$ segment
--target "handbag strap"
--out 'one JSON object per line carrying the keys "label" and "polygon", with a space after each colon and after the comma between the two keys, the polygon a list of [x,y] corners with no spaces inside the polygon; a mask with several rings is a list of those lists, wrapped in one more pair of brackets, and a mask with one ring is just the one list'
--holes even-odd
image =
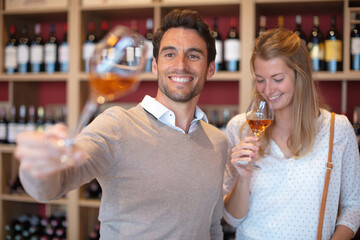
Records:
{"label": "handbag strap", "polygon": [[321,201],[321,205],[320,210],[318,227],[317,236],[317,240],[321,240],[322,235],[323,223],[324,218],[326,201],[330,177],[330,174],[333,167],[332,159],[333,141],[334,133],[334,129],[335,113],[333,112],[332,111],[331,116],[330,134],[329,143],[329,147],[328,158],[326,174],[325,179],[323,192]]}

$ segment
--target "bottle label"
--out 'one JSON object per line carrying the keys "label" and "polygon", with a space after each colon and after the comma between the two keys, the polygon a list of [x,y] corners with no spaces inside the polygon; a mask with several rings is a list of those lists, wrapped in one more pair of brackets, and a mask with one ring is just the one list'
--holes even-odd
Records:
{"label": "bottle label", "polygon": [[340,40],[326,40],[325,43],[325,61],[335,60],[339,62],[342,61],[342,41]]}
{"label": "bottle label", "polygon": [[312,44],[310,51],[310,55],[311,59],[319,59],[320,57],[320,48],[319,44]]}
{"label": "bottle label", "polygon": [[17,59],[19,64],[27,64],[29,61],[29,46],[25,45],[19,45],[18,48],[17,54],[18,53]]}
{"label": "bottle label", "polygon": [[15,68],[17,63],[16,61],[17,49],[15,46],[7,46],[5,49],[5,68]]}
{"label": "bottle label", "polygon": [[63,44],[59,47],[58,52],[59,50],[59,62],[62,63],[69,62],[69,48],[68,44]]}
{"label": "bottle label", "polygon": [[16,135],[20,134],[21,133],[26,131],[26,124],[24,123],[18,123],[16,129]]}
{"label": "bottle label", "polygon": [[34,45],[30,47],[30,62],[34,64],[37,63],[42,63],[43,61],[44,50],[42,45]]}
{"label": "bottle label", "polygon": [[15,123],[8,123],[8,142],[10,143],[14,143],[16,139],[17,129],[17,124]]}
{"label": "bottle label", "polygon": [[82,56],[83,60],[89,60],[91,57],[95,49],[95,44],[90,42],[86,42],[88,43],[84,43],[83,48]]}
{"label": "bottle label", "polygon": [[55,63],[56,61],[56,54],[57,50],[56,48],[56,44],[50,43],[46,44],[45,45],[45,63]]}
{"label": "bottle label", "polygon": [[222,52],[223,51],[222,42],[221,40],[216,40],[215,43],[216,53],[215,62],[217,63],[221,63],[223,61]]}
{"label": "bottle label", "polygon": [[4,123],[0,123],[0,140],[6,140],[6,124]]}
{"label": "bottle label", "polygon": [[351,38],[351,54],[354,55],[360,54],[360,38]]}
{"label": "bottle label", "polygon": [[240,40],[238,39],[226,39],[224,43],[224,57],[225,61],[240,60],[240,54],[241,56],[240,49]]}
{"label": "bottle label", "polygon": [[27,123],[26,126],[26,131],[35,131],[36,129],[36,124],[34,123]]}

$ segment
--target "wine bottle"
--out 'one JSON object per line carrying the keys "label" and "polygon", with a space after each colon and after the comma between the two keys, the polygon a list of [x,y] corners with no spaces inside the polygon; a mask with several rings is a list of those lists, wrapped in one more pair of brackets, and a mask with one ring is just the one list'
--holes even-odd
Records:
{"label": "wine bottle", "polygon": [[295,34],[299,36],[300,40],[301,38],[306,45],[307,39],[306,41],[306,36],[302,29],[301,24],[302,24],[302,20],[301,15],[296,15],[296,27],[294,31]]}
{"label": "wine bottle", "polygon": [[20,38],[19,37],[19,41],[17,53],[18,71],[23,74],[28,72],[30,69],[29,64],[30,66],[30,39],[28,33],[28,26],[26,25],[24,25],[22,29],[22,34]]}
{"label": "wine bottle", "polygon": [[85,198],[96,199],[100,199],[102,194],[102,190],[100,185],[98,181],[95,179],[88,184],[86,190],[85,188],[84,194]]}
{"label": "wine bottle", "polygon": [[16,135],[17,135],[25,131],[26,131],[27,124],[26,119],[26,107],[25,105],[21,105],[19,108],[19,115],[17,123],[17,131]]}
{"label": "wine bottle", "polygon": [[236,25],[236,18],[231,18],[230,23],[230,29],[227,38],[224,42],[224,57],[226,69],[227,71],[234,72],[239,70],[239,66],[241,53],[240,54],[241,48],[241,44],[237,30]]}
{"label": "wine bottle", "polygon": [[6,73],[11,74],[15,72],[16,72],[17,64],[17,39],[15,35],[15,25],[11,25],[10,27],[9,34],[9,38],[4,51],[5,53],[5,57],[4,62]]}
{"label": "wine bottle", "polygon": [[39,106],[37,109],[37,116],[36,127],[36,131],[42,132],[44,131],[44,127],[45,117],[44,108],[43,106]]}
{"label": "wine bottle", "polygon": [[103,20],[101,23],[101,34],[99,38],[100,40],[104,38],[108,32],[109,28],[109,24],[108,21]]}
{"label": "wine bottle", "polygon": [[313,26],[307,46],[310,53],[310,56],[312,60],[312,65],[313,71],[323,71],[327,68],[325,68],[324,55],[324,43],[323,36],[319,28],[319,17],[314,15],[313,20]]}
{"label": "wine bottle", "polygon": [[40,73],[38,72],[43,71],[44,51],[44,46],[43,41],[41,35],[41,26],[39,23],[35,24],[35,29],[34,31],[35,35],[30,47],[30,58],[31,68],[31,72],[36,73]]}
{"label": "wine bottle", "polygon": [[327,69],[327,71],[334,72],[343,70],[342,69],[342,40],[340,34],[337,30],[336,25],[336,16],[333,16],[331,20],[331,27],[327,35],[325,42],[325,58]]}
{"label": "wine bottle", "polygon": [[29,105],[28,112],[28,118],[26,126],[26,131],[34,131],[36,130],[36,126],[35,111],[35,107],[31,105],[30,107]]}
{"label": "wine bottle", "polygon": [[57,69],[57,58],[58,46],[57,39],[55,35],[55,26],[56,25],[52,24],[50,26],[50,34],[48,39],[44,46],[45,52],[45,71],[50,74],[54,73]]}
{"label": "wine bottle", "polygon": [[60,68],[60,72],[68,72],[69,64],[69,46],[67,38],[67,25],[65,22],[64,27],[64,32],[62,41],[58,49],[58,56]]}
{"label": "wine bottle", "polygon": [[151,72],[152,70],[153,49],[152,38],[153,40],[153,20],[150,18],[148,18],[146,22],[146,32],[145,37],[146,41],[145,43],[147,47],[147,59],[145,69],[146,72]]}
{"label": "wine bottle", "polygon": [[218,25],[217,18],[214,18],[213,22],[213,26],[212,35],[215,40],[216,55],[215,60],[215,71],[217,72],[222,70],[223,60],[223,45],[222,38],[218,30]]}
{"label": "wine bottle", "polygon": [[226,132],[226,128],[227,124],[229,121],[231,117],[231,114],[230,109],[226,108],[224,108],[222,114],[222,119],[221,124],[219,128],[219,129],[225,133]]}
{"label": "wine bottle", "polygon": [[262,15],[263,16],[260,16],[259,22],[259,26],[258,30],[256,34],[256,38],[261,35],[266,31],[266,16]]}
{"label": "wine bottle", "polygon": [[88,240],[99,240],[100,238],[100,223],[96,223],[94,228],[92,232],[90,232]]}
{"label": "wine bottle", "polygon": [[10,113],[10,117],[7,126],[7,142],[11,144],[14,144],[15,142],[17,131],[16,111],[16,107],[15,106],[11,106]]}
{"label": "wine bottle", "polygon": [[47,107],[45,111],[45,116],[44,129],[45,131],[54,125],[53,110],[51,109],[53,108]]}
{"label": "wine bottle", "polygon": [[[352,70],[359,71],[360,69],[360,23],[357,23],[351,32],[351,68]],[[359,21],[360,21],[360,13],[357,13],[356,16],[356,20]]]}
{"label": "wine bottle", "polygon": [[84,70],[87,74],[89,71],[89,61],[95,49],[95,44],[97,40],[95,34],[94,22],[89,22],[88,26],[88,30],[85,42],[84,43],[82,49],[82,56],[84,63]]}
{"label": "wine bottle", "polygon": [[6,113],[6,109],[3,105],[0,109],[0,143],[7,143],[7,124]]}
{"label": "wine bottle", "polygon": [[13,194],[15,193],[20,194],[24,193],[25,191],[20,180],[19,176],[18,175],[15,177],[10,179],[7,184],[7,192]]}

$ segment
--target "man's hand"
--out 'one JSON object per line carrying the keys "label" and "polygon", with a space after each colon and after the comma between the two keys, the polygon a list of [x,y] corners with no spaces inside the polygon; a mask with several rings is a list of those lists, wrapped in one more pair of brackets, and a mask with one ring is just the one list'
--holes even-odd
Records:
{"label": "man's hand", "polygon": [[72,143],[72,139],[69,139],[68,130],[64,124],[57,124],[43,133],[39,132],[25,132],[18,135],[16,140],[17,145],[15,151],[15,156],[20,162],[20,169],[29,172],[34,178],[45,178],[50,175],[62,170],[73,166],[75,162],[80,162],[84,161],[85,155],[81,150],[77,149],[75,145]]}

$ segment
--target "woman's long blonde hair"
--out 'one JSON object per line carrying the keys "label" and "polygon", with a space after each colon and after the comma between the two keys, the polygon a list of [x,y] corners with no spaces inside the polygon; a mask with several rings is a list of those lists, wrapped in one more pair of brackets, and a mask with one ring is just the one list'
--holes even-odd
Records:
{"label": "woman's long blonde hair", "polygon": [[[292,121],[293,128],[290,136],[286,142],[293,156],[298,157],[306,155],[312,148],[318,128],[316,123],[320,113],[320,108],[321,102],[318,95],[312,73],[312,68],[310,56],[307,47],[299,37],[291,31],[283,28],[277,28],[275,29],[270,29],[263,33],[256,41],[253,51],[251,61],[251,69],[255,73],[254,64],[255,59],[259,57],[265,60],[269,60],[275,58],[281,58],[287,66],[295,71],[295,90],[292,111],[293,116]],[[273,123],[265,132],[263,137],[264,141],[259,153],[263,155],[269,144]],[[255,87],[254,91],[257,91]]]}

